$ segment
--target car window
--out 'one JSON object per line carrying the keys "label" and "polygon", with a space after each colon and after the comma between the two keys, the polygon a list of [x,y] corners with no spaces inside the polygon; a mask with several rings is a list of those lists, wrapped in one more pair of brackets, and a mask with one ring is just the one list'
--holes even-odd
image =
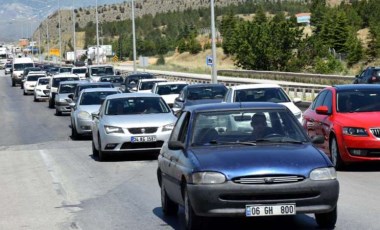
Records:
{"label": "car window", "polygon": [[49,79],[39,79],[38,84],[39,85],[45,85],[49,84]]}
{"label": "car window", "polygon": [[234,101],[237,102],[276,102],[274,103],[290,102],[290,100],[282,88],[256,88],[252,89],[246,89],[236,90],[235,92],[235,96]]}
{"label": "car window", "polygon": [[333,100],[332,92],[329,90],[328,90],[322,105],[327,106],[328,108],[328,112],[331,113],[332,113],[332,98]]}
{"label": "car window", "polygon": [[170,110],[162,98],[158,97],[141,97],[137,98],[120,98],[109,100],[106,110],[106,115],[127,115],[146,114],[167,113],[171,112]]}
{"label": "car window", "polygon": [[77,84],[62,84],[64,85],[60,85],[59,93],[64,94],[73,93]]}
{"label": "car window", "polygon": [[194,100],[213,99],[222,99],[224,98],[227,91],[227,88],[222,86],[201,86],[203,87],[198,87],[188,88],[188,92],[187,99],[190,100]]}
{"label": "car window", "polygon": [[318,107],[323,104],[324,99],[327,92],[328,91],[322,91],[322,92],[318,94],[318,95],[314,100],[311,107],[312,109],[313,110],[314,110]]}
{"label": "car window", "polygon": [[380,111],[380,94],[378,90],[372,89],[356,89],[354,90],[347,90],[341,91],[337,93],[337,112],[369,112]]}
{"label": "car window", "polygon": [[187,135],[188,131],[188,127],[190,120],[190,113],[186,113],[186,115],[185,119],[180,128],[180,131],[178,137],[178,141],[182,142],[183,143],[185,142]]}
{"label": "car window", "polygon": [[191,143],[193,146],[204,145],[219,145],[235,143],[247,141],[248,142],[256,142],[260,141],[271,142],[304,142],[308,140],[298,122],[291,112],[287,110],[272,110],[274,111],[248,110],[242,111],[237,111],[233,110],[229,111],[222,111],[202,112],[197,114],[194,120],[192,134]]}
{"label": "car window", "polygon": [[175,94],[179,94],[181,91],[187,84],[173,84],[169,85],[158,85],[156,88],[156,93],[160,95],[166,95]]}
{"label": "car window", "polygon": [[183,112],[178,119],[175,125],[171,135],[170,137],[170,141],[178,141],[179,139],[180,134],[182,130],[183,125],[188,113],[189,112]]}
{"label": "car window", "polygon": [[81,96],[80,103],[78,104],[83,105],[100,105],[108,95],[116,94],[117,92],[112,91],[108,91],[106,92],[84,92]]}
{"label": "car window", "polygon": [[53,78],[52,87],[58,87],[60,82],[65,81],[72,81],[79,80],[79,78],[77,77],[61,77],[57,78]]}

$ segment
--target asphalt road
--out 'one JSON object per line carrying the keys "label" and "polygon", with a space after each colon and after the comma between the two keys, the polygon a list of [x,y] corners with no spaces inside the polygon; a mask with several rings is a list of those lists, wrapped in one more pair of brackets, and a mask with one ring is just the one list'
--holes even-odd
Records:
{"label": "asphalt road", "polygon": [[[124,229],[183,229],[184,216],[181,208],[177,218],[164,218],[160,206],[160,192],[155,173],[157,165],[155,156],[132,156],[116,157],[107,162],[98,162],[93,159],[91,153],[91,140],[87,138],[77,141],[70,140],[69,116],[54,116],[54,110],[48,108],[47,102],[33,102],[33,96],[24,96],[19,87],[12,87],[9,75],[5,76],[1,70],[0,75],[0,96],[1,102],[0,117],[1,121],[0,140],[0,230],[28,229],[48,230],[57,229]],[[353,167],[348,171],[338,173],[341,189],[338,207],[338,220],[336,229],[380,229],[380,195],[380,165],[366,165]],[[318,229],[312,215],[299,215],[292,217],[277,217],[242,219],[215,218],[206,223],[206,229]]]}

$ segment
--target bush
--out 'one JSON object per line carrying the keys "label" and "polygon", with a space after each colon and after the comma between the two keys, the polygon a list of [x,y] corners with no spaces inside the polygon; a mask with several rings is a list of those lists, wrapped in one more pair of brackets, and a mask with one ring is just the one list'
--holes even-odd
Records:
{"label": "bush", "polygon": [[159,55],[158,59],[157,60],[156,65],[165,65],[165,59],[163,55]]}

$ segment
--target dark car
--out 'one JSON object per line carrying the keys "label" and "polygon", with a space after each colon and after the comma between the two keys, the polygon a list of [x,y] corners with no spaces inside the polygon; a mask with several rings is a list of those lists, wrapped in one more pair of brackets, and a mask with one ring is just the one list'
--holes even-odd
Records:
{"label": "dark car", "polygon": [[60,73],[71,73],[72,67],[60,67],[58,71]]}
{"label": "dark car", "polygon": [[184,87],[179,96],[175,100],[173,107],[174,112],[177,114],[186,106],[189,106],[199,104],[219,103],[222,102],[228,90],[226,86],[222,84],[210,84],[204,83],[206,84],[195,84]]}
{"label": "dark car", "polygon": [[59,72],[59,67],[51,66],[47,68],[46,71],[48,76],[52,76],[58,74]]}
{"label": "dark car", "polygon": [[380,67],[367,67],[366,69],[362,71],[359,75],[356,75],[354,80],[353,83],[356,84],[380,84]]}
{"label": "dark car", "polygon": [[104,76],[100,77],[99,82],[109,82],[113,84],[115,88],[119,88],[122,84],[124,82],[124,78],[122,76],[118,75],[106,75],[108,76]]}
{"label": "dark car", "polygon": [[[339,183],[336,177],[336,172],[329,158],[320,150],[313,145],[325,141],[321,135],[310,140],[293,114],[283,105],[273,103],[255,102],[243,102],[241,103],[225,103],[198,105],[185,107],[175,125],[168,142],[164,143],[158,159],[157,177],[161,190],[161,198],[162,210],[165,215],[176,215],[179,205],[184,207],[186,229],[199,229],[205,217],[254,217],[284,215],[294,215],[302,213],[314,213],[317,223],[324,228],[333,228],[337,219],[337,203],[339,195]],[[265,128],[265,135],[261,134]]]}
{"label": "dark car", "polygon": [[[41,71],[41,68],[39,67],[28,67],[24,69],[22,76],[21,81],[24,80],[30,71]],[[20,88],[23,89],[23,84],[20,84]]]}
{"label": "dark car", "polygon": [[138,83],[140,79],[153,79],[156,77],[149,73],[135,73],[129,75],[125,78],[124,82],[120,88],[122,92],[129,93],[137,91],[137,89]]}
{"label": "dark car", "polygon": [[92,88],[114,88],[113,84],[109,82],[86,82],[84,81],[80,83],[76,86],[74,93],[68,95],[69,98],[73,100],[73,101],[75,104],[77,100],[80,94],[80,93],[83,89]]}

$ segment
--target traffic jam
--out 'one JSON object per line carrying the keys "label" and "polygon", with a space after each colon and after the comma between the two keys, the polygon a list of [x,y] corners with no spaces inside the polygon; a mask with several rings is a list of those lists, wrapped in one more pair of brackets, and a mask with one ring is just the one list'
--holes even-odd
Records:
{"label": "traffic jam", "polygon": [[190,84],[183,81],[171,81],[146,73],[130,73],[123,75],[111,65],[60,66],[35,63],[31,58],[23,57],[14,59],[4,64],[5,74],[11,78],[12,86],[17,91],[19,86],[23,95],[30,96],[35,103],[47,103],[49,109],[55,110],[55,116],[70,116],[71,140],[91,140],[93,159],[100,162],[106,161],[116,155],[151,154],[157,156],[157,181],[160,188],[161,208],[164,216],[176,216],[181,206],[184,211],[185,229],[200,229],[209,217],[242,217],[287,216],[305,213],[314,214],[315,221],[320,228],[334,229],[338,216],[337,211],[340,189],[336,170],[344,170],[355,164],[380,161],[380,129],[377,125],[380,108],[380,84],[355,84],[331,86],[321,90],[305,111],[299,109],[300,98],[291,98],[281,86],[274,84],[245,84],[228,87],[221,83],[216,84],[204,83]]}

